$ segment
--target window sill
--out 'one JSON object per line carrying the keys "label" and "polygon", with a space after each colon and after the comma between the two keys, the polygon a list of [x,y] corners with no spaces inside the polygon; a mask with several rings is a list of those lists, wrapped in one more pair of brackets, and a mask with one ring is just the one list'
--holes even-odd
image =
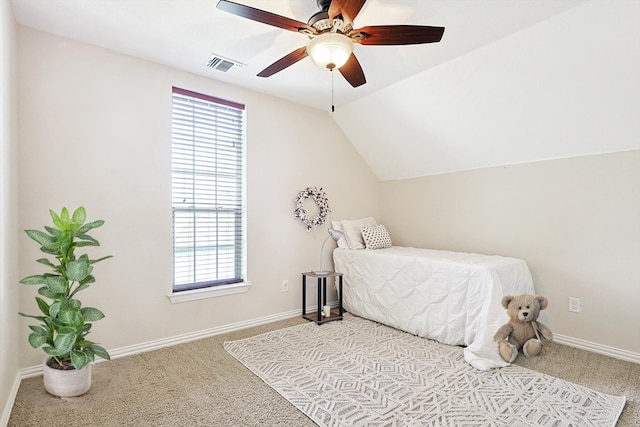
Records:
{"label": "window sill", "polygon": [[247,292],[252,284],[244,282],[236,284],[224,285],[207,288],[178,292],[169,294],[168,297],[172,303],[180,303],[203,299],[243,293]]}

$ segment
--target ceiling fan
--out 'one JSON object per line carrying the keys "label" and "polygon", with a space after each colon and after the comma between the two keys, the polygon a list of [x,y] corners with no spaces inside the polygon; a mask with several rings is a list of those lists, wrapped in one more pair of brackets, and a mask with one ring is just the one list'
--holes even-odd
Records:
{"label": "ceiling fan", "polygon": [[367,0],[315,0],[320,10],[305,23],[269,12],[226,0],[220,0],[217,5],[218,9],[252,20],[306,35],[311,39],[308,45],[297,49],[273,63],[258,74],[259,77],[270,77],[308,56],[321,68],[332,70],[337,68],[346,80],[354,87],[362,86],[366,81],[362,68],[353,52],[353,43],[364,45],[402,45],[440,42],[444,32],[444,27],[405,25],[368,26],[357,29],[353,29],[353,22]]}

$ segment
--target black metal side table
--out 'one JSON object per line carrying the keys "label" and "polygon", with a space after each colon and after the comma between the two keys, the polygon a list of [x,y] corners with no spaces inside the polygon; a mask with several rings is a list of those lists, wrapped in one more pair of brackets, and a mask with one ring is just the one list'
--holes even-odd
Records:
{"label": "black metal side table", "polygon": [[[343,290],[343,273],[331,272],[323,274],[317,274],[313,272],[302,273],[302,316],[303,318],[320,324],[336,320],[342,320],[344,311],[342,302]],[[338,276],[338,306],[337,310],[331,310],[331,315],[323,317],[322,314],[322,307],[327,304],[327,278],[334,278]],[[317,278],[318,307],[317,312],[306,314],[306,277]]]}

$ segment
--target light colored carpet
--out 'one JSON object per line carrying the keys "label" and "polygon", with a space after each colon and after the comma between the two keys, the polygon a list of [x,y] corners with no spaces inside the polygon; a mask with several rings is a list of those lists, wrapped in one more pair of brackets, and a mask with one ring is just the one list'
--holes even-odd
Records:
{"label": "light colored carpet", "polygon": [[[41,376],[24,379],[19,388],[8,426],[13,427],[142,426],[182,426],[312,427],[317,425],[225,351],[222,344],[226,341],[237,340],[300,324],[308,324],[321,329],[332,323],[317,326],[300,318],[293,318],[256,327],[203,339],[193,342],[101,363],[93,367],[93,386],[86,395],[72,399],[59,399],[49,395],[43,389]],[[617,427],[640,427],[640,365],[557,344],[546,348],[546,354],[530,360],[520,357],[515,363],[610,394],[627,396],[627,401]]]}
{"label": "light colored carpet", "polygon": [[462,348],[451,346],[420,338],[362,318],[346,315],[344,320],[317,327],[311,324],[301,325],[242,340],[224,343],[225,349],[318,424],[324,427],[347,426],[432,426],[437,425],[514,426],[614,426],[624,406],[625,398],[606,394],[560,379],[517,366],[485,371],[476,370],[465,362]]}

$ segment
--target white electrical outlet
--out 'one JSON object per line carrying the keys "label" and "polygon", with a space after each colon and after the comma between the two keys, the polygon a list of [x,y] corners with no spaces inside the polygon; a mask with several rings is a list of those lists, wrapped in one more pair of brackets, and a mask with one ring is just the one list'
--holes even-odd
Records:
{"label": "white electrical outlet", "polygon": [[282,287],[281,291],[284,292],[288,292],[289,288],[288,284],[288,280],[283,280],[282,283]]}
{"label": "white electrical outlet", "polygon": [[568,310],[571,312],[580,313],[581,309],[581,302],[580,298],[573,297],[569,297],[569,305]]}

